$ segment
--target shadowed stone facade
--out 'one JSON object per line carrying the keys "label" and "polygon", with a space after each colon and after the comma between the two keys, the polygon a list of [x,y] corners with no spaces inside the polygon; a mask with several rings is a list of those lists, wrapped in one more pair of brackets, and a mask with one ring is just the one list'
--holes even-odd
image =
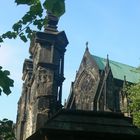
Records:
{"label": "shadowed stone facade", "polygon": [[31,43],[29,51],[31,56],[30,55],[30,59],[26,59],[24,62],[23,71],[23,81],[24,81],[23,85],[22,94],[19,100],[18,105],[18,109],[16,127],[17,125],[16,131],[17,139],[20,140],[24,140],[39,129],[39,128],[43,127],[45,122],[54,114],[59,110],[62,108],[61,100],[62,96],[62,84],[65,78],[64,77],[64,54],[66,50],[65,47],[67,46],[68,42],[67,38],[64,31],[61,32],[57,31],[57,26],[58,19],[54,16],[50,14],[48,14],[48,24],[46,27],[44,32],[36,32],[34,38]]}
{"label": "shadowed stone facade", "polygon": [[109,60],[109,58],[105,59],[91,55],[87,47],[82,60],[74,82],[72,82],[70,95],[65,105],[65,109],[62,109],[61,99],[62,97],[62,86],[64,79],[64,55],[68,41],[64,31],[60,32],[57,30],[57,26],[58,19],[54,16],[48,13],[48,24],[46,27],[44,32],[36,32],[29,49],[30,55],[30,59],[25,59],[23,67],[23,87],[21,96],[18,103],[18,107],[16,127],[16,134],[17,140],[60,140],[87,140],[91,139],[100,140],[104,138],[109,140],[128,139],[140,139],[140,130],[132,124],[132,119],[123,115],[122,113],[128,114],[126,109],[126,113],[123,108],[127,108],[128,101],[127,96],[122,89],[126,84],[126,82],[133,83],[137,82],[140,72],[136,68],[113,61]]}
{"label": "shadowed stone facade", "polygon": [[90,54],[88,47],[87,47],[82,60],[78,71],[77,71],[75,80],[71,85],[71,89],[69,97],[67,102],[65,108],[69,109],[80,110],[108,111],[113,112],[121,112],[128,116],[129,114],[127,110],[127,107],[129,102],[126,94],[123,90],[123,89],[126,85],[127,81],[129,83],[135,83],[139,81],[140,74],[140,70],[134,67],[117,62],[110,60],[109,59],[107,55],[107,59],[101,58],[97,56]]}

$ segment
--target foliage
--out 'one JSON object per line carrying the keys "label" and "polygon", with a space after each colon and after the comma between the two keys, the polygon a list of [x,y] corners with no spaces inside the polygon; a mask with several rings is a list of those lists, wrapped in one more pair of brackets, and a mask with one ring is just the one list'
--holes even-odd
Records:
{"label": "foliage", "polygon": [[15,0],[15,3],[18,5],[25,5],[29,7],[29,11],[18,21],[12,26],[12,31],[8,31],[0,36],[0,42],[4,42],[2,41],[7,38],[12,39],[12,38],[14,39],[18,37],[19,36],[22,41],[27,42],[27,40],[32,38],[33,30],[31,29],[31,25],[32,25],[36,26],[38,30],[41,30],[42,28],[46,23],[46,18],[43,13],[47,11],[47,12],[51,12],[54,15],[58,17],[59,17],[64,14],[65,10],[65,0],[45,0],[43,1],[45,2],[41,3],[42,0]]}
{"label": "foliage", "polygon": [[[15,3],[18,5],[25,5],[29,7],[29,11],[18,21],[12,26],[12,31],[8,31],[0,36],[0,42],[3,42],[6,38],[10,39],[14,39],[18,37],[19,36],[22,41],[27,42],[28,39],[32,39],[33,31],[31,28],[31,25],[33,25],[37,27],[37,29],[41,30],[44,25],[47,24],[47,20],[45,16],[43,16],[44,11],[50,12],[54,15],[58,17],[59,17],[64,14],[65,10],[65,0],[45,0],[43,1],[45,2],[41,3],[42,0],[15,0]],[[8,77],[8,76],[10,73],[8,70],[2,71],[2,67],[0,65],[0,95],[2,91],[7,95],[9,95],[11,92],[10,87],[14,86],[13,85],[13,80]]]}
{"label": "foliage", "polygon": [[13,80],[9,78],[10,72],[7,70],[2,70],[2,68],[0,65],[0,96],[2,91],[7,95],[9,95],[11,92],[10,87],[14,87],[13,86],[14,81]]}
{"label": "foliage", "polygon": [[7,119],[3,119],[2,122],[0,119],[0,140],[15,140],[14,130],[13,126],[13,122]]}
{"label": "foliage", "polygon": [[125,90],[127,93],[129,103],[128,105],[128,109],[132,115],[133,117],[133,121],[136,126],[140,127],[140,83],[136,83],[138,84],[128,85],[125,89]]}

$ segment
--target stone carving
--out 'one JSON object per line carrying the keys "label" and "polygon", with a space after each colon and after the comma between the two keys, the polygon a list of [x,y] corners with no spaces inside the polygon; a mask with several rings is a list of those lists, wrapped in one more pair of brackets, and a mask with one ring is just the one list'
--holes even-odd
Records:
{"label": "stone carving", "polygon": [[80,85],[81,91],[87,93],[85,92],[90,92],[91,91],[94,84],[94,82],[95,80],[88,74],[86,75],[85,76],[80,83]]}
{"label": "stone carving", "polygon": [[94,74],[93,76],[90,72],[84,71],[83,71],[78,78],[78,79],[75,85],[76,99],[76,101],[77,109],[92,110],[90,109],[94,107],[92,106],[93,104],[93,96],[94,92],[93,92],[96,85],[95,83],[95,79]]}
{"label": "stone carving", "polygon": [[43,68],[40,68],[38,72],[37,79],[37,96],[40,96],[45,95],[43,96],[47,95],[51,95],[52,93],[52,81],[53,77],[51,73]]}

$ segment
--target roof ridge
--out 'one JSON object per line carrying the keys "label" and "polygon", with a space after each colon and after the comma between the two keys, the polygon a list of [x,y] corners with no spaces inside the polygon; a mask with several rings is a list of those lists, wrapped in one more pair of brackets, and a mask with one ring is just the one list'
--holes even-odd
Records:
{"label": "roof ridge", "polygon": [[[109,59],[109,62],[114,62],[119,64],[128,66],[135,69],[140,72],[140,70],[138,69],[136,69],[138,68],[124,63],[113,60]],[[92,55],[93,57],[97,57],[102,59],[107,60],[107,59],[96,55]]]}
{"label": "roof ridge", "polygon": [[[122,62],[112,61],[114,60],[109,60],[112,73],[114,78],[121,80],[124,80],[124,76],[128,77],[127,78],[127,81],[132,83],[136,83],[140,81],[140,69],[139,69],[136,67],[121,63]],[[91,55],[97,64],[100,70],[104,70],[106,66],[107,59],[94,55]]]}

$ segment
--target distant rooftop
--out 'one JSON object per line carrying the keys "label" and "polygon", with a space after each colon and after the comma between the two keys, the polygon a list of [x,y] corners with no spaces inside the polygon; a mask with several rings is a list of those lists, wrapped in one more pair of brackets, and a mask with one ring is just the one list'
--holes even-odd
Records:
{"label": "distant rooftop", "polygon": [[[114,78],[121,80],[124,80],[124,76],[126,76],[126,81],[133,83],[137,83],[140,82],[140,69],[139,69],[135,67],[120,63],[121,62],[117,62],[115,61],[109,60],[109,64],[111,68],[112,73]],[[100,70],[104,70],[106,65],[107,59],[103,58],[93,55],[92,55],[94,60],[95,60]]]}

